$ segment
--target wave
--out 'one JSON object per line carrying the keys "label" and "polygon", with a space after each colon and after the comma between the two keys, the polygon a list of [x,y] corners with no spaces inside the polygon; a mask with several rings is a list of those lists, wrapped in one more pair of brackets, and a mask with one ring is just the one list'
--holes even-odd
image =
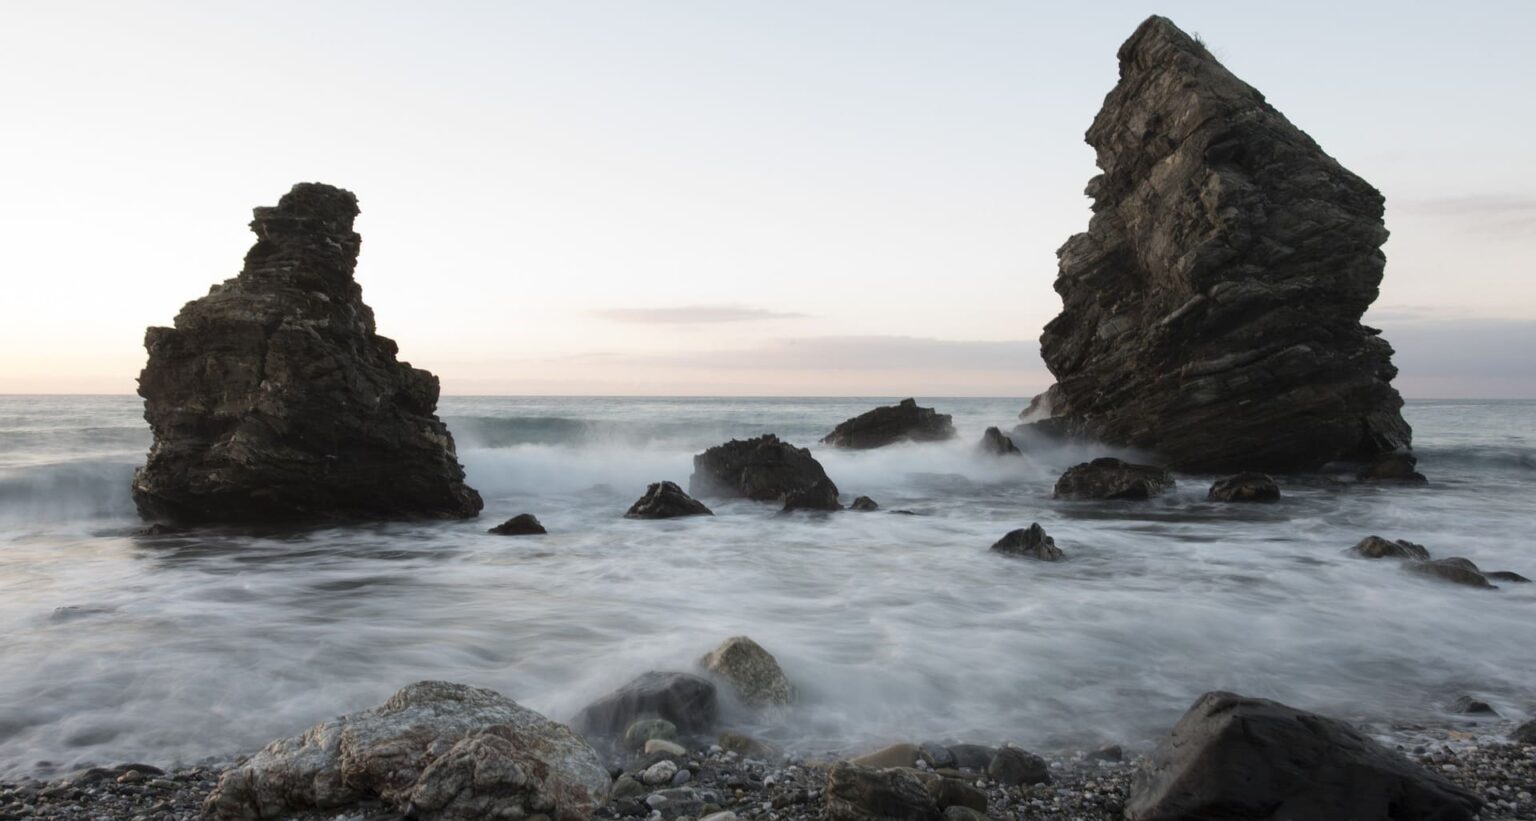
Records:
{"label": "wave", "polygon": [[132,473],[142,459],[96,458],[0,470],[0,518],[13,521],[56,521],[132,514],[134,510],[130,489]]}
{"label": "wave", "polygon": [[1484,445],[1432,446],[1414,447],[1421,470],[1466,469],[1491,469],[1515,471],[1536,471],[1536,448],[1517,445]]}

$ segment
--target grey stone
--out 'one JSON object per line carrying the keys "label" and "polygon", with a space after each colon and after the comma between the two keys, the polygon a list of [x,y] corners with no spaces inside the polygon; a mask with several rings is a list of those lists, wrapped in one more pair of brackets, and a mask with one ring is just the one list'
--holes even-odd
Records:
{"label": "grey stone", "polygon": [[1066,556],[1056,545],[1054,539],[1048,535],[1038,523],[1032,523],[1028,528],[1012,530],[991,546],[991,550],[1005,555],[1054,562],[1062,560]]}
{"label": "grey stone", "polygon": [[914,399],[908,398],[893,406],[880,407],[843,422],[822,439],[822,443],[845,449],[871,449],[907,441],[923,442],[948,440],[956,435],[951,415],[937,413],[934,409],[918,407]]}
{"label": "grey stone", "polygon": [[1103,457],[1071,467],[1058,479],[1053,492],[1055,498],[1075,500],[1143,500],[1153,497],[1174,486],[1175,482],[1166,470],[1152,466],[1132,464],[1112,457]]}
{"label": "grey stone", "polygon": [[641,675],[615,691],[584,708],[573,720],[573,726],[583,733],[601,736],[616,736],[624,732],[636,721],[643,718],[660,718],[670,722],[682,732],[708,732],[718,720],[718,705],[715,685],[707,679],[687,673],[653,671]]}
{"label": "grey stone", "polygon": [[709,508],[683,491],[678,485],[668,480],[648,485],[645,494],[632,505],[625,514],[626,518],[653,519],[708,515],[713,515]]}
{"label": "grey stone", "polygon": [[1232,502],[1258,502],[1263,503],[1279,501],[1281,494],[1278,486],[1273,478],[1266,474],[1261,473],[1247,472],[1219,479],[1212,486],[1208,493],[1209,501]]}
{"label": "grey stone", "polygon": [[828,770],[825,792],[826,817],[835,821],[937,821],[942,815],[936,802],[920,777],[913,771],[901,768],[873,769],[839,761]]}
{"label": "grey stone", "polygon": [[1005,746],[998,749],[987,769],[987,774],[993,780],[1008,786],[1047,784],[1051,782],[1049,766],[1045,760],[1038,756],[1013,746]]}
{"label": "grey stone", "polygon": [[1427,560],[1431,557],[1425,546],[1403,540],[1390,540],[1374,535],[1370,535],[1345,552],[1353,556],[1370,559],[1389,558]]}
{"label": "grey stone", "polygon": [[729,683],[744,704],[753,707],[789,705],[795,699],[795,690],[774,657],[748,636],[736,636],[728,639],[714,650],[699,659],[699,663],[709,674]]}

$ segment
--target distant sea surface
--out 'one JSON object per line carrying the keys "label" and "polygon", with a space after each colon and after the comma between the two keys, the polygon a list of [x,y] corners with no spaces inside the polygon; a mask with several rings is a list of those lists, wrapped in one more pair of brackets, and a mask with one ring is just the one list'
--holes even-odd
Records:
{"label": "distant sea surface", "polygon": [[[343,712],[374,705],[412,680],[445,679],[494,688],[558,720],[646,669],[686,669],[726,637],[746,633],[774,653],[802,693],[798,707],[770,723],[732,712],[732,724],[794,748],[832,750],[903,739],[1011,740],[1041,750],[1152,742],[1202,691],[1227,688],[1358,721],[1386,735],[1410,725],[1467,724],[1447,709],[1457,695],[1476,694],[1502,714],[1471,729],[1493,733],[1536,712],[1536,584],[1477,591],[1401,573],[1393,562],[1347,559],[1342,551],[1370,533],[1424,543],[1433,553],[1536,576],[1536,402],[1414,401],[1406,409],[1428,488],[1288,484],[1278,505],[1233,507],[1204,500],[1211,476],[1180,476],[1175,492],[1143,504],[1054,502],[1050,487],[1063,468],[1108,449],[1064,449],[1001,460],[975,451],[985,426],[1012,427],[1024,399],[919,399],[955,417],[957,441],[842,453],[816,444],[838,422],[893,399],[445,398],[440,407],[486,509],[480,520],[140,538],[127,485],[151,441],[136,397],[0,397],[0,775],[59,772],[88,763],[182,763],[243,753]],[[769,432],[813,450],[844,494],[919,513],[780,514],[775,505],[711,500],[713,518],[632,522],[621,515],[651,482],[669,478],[687,487],[692,455],[724,440]],[[987,548],[1005,532],[1039,521],[1069,557],[1056,565],[992,555]],[[489,536],[486,528],[522,511],[537,514],[551,534],[533,539]]]}

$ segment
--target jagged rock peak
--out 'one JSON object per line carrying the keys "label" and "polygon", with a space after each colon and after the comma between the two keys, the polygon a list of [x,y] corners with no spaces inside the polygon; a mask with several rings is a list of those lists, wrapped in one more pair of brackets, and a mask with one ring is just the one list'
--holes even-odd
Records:
{"label": "jagged rock peak", "polygon": [[150,327],[144,340],[150,356],[138,382],[154,441],[146,465],[134,474],[133,495],[145,518],[193,522],[245,522],[474,516],[482,506],[480,495],[466,485],[451,434],[435,413],[440,384],[433,374],[398,361],[396,343],[375,333],[374,317],[353,277],[361,242],[351,225],[359,210],[353,193],[320,183],[300,183],[272,207],[256,207],[251,227],[258,238],[238,276],[210,289],[208,295],[184,305],[172,327]]}
{"label": "jagged rock peak", "polygon": [[1094,212],[1087,231],[1070,238],[1058,252],[1062,312],[1043,330],[1042,355],[1058,382],[1030,406],[1044,432],[1153,451],[1175,469],[1212,471],[1312,469],[1332,460],[1364,460],[1409,447],[1411,432],[1401,416],[1389,345],[1359,319],[1376,297],[1385,265],[1382,197],[1373,187],[1343,167],[1169,19],[1152,16],[1119,49],[1120,77],[1086,135],[1102,172],[1087,185]]}

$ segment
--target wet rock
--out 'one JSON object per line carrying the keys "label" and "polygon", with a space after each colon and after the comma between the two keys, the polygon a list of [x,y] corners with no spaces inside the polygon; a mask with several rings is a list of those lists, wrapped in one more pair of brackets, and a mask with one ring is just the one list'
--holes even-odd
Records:
{"label": "wet rock", "polygon": [[1536,718],[1525,722],[1516,727],[1510,734],[1510,739],[1521,744],[1532,745],[1536,745]]}
{"label": "wet rock", "polygon": [[1280,490],[1274,479],[1266,474],[1249,472],[1234,475],[1217,480],[1212,486],[1208,494],[1209,501],[1232,502],[1274,502],[1280,499]]}
{"label": "wet rock", "polygon": [[677,727],[671,722],[663,719],[653,718],[639,719],[629,724],[624,732],[624,741],[630,748],[643,748],[650,740],[665,740],[669,741],[677,737]]}
{"label": "wet rock", "polygon": [[643,718],[662,718],[684,732],[708,732],[718,720],[718,705],[715,685],[707,679],[686,673],[652,671],[639,676],[614,692],[585,707],[571,722],[583,734],[612,737],[624,732],[636,721]]}
{"label": "wet rock", "polygon": [[1374,535],[1367,537],[1345,552],[1349,555],[1369,559],[1390,558],[1420,560],[1428,560],[1431,554],[1424,546],[1404,540],[1390,540]]}
{"label": "wet rock", "polygon": [[764,707],[790,704],[794,699],[794,689],[774,657],[749,637],[737,636],[728,639],[713,651],[699,659],[699,664],[710,674],[729,683],[744,704],[753,707]]}
{"label": "wet rock", "polygon": [[945,809],[943,815],[944,821],[989,821],[990,817],[983,812],[979,812],[968,807],[958,805],[954,805]]}
{"label": "wet rock", "polygon": [[1361,468],[1357,474],[1357,480],[1364,482],[1390,482],[1410,484],[1427,484],[1427,478],[1416,470],[1417,459],[1411,453],[1401,452],[1379,456]]}
{"label": "wet rock", "polygon": [[681,745],[674,742],[653,737],[645,742],[643,748],[643,753],[648,756],[655,755],[664,755],[681,757],[687,755],[687,750]]}
{"label": "wet rock", "polygon": [[996,427],[990,427],[985,430],[982,438],[978,446],[982,452],[998,456],[1022,455],[1021,451],[1017,448],[1013,440]]}
{"label": "wet rock", "polygon": [[694,471],[690,479],[690,493],[698,497],[743,497],[759,501],[782,501],[792,493],[813,488],[820,482],[828,485],[819,492],[825,494],[829,489],[835,498],[836,488],[809,450],[782,442],[772,433],[748,440],[735,440],[713,447],[694,457]]}
{"label": "wet rock", "polygon": [[784,511],[805,510],[834,511],[842,509],[837,488],[830,480],[820,480],[808,487],[792,490],[784,496]]}
{"label": "wet rock", "polygon": [[986,792],[960,779],[932,777],[927,780],[927,787],[939,809],[945,811],[952,807],[963,807],[984,814],[988,807],[988,797]]}
{"label": "wet rock", "polygon": [[915,766],[920,757],[919,748],[911,743],[896,743],[864,755],[849,759],[849,763],[862,767],[879,769],[893,767],[911,768]]}
{"label": "wet rock", "polygon": [[1377,190],[1339,164],[1196,41],[1163,17],[1151,17],[1119,49],[1120,78],[1086,135],[1102,172],[1087,184],[1094,212],[1087,231],[1070,238],[1058,252],[1062,311],[1041,334],[1042,356],[1058,382],[1031,403],[1033,426],[1046,433],[1150,451],[1175,470],[1195,472],[1311,470],[1335,460],[1365,460],[1408,447],[1411,434],[1392,380],[1391,346],[1359,319],[1377,296],[1384,268],[1383,198]]}
{"label": "wet rock", "polygon": [[678,767],[675,762],[668,760],[662,760],[656,762],[645,769],[640,775],[640,782],[648,786],[660,786],[670,784],[673,777],[678,773]]}
{"label": "wet rock", "polygon": [[675,483],[668,481],[649,484],[645,494],[631,506],[625,514],[626,518],[655,519],[705,515],[714,515],[704,504],[689,496]]}
{"label": "wet rock", "polygon": [[1038,523],[1032,523],[1028,528],[1012,530],[991,546],[991,550],[1005,555],[1035,559],[1053,562],[1063,560],[1064,554],[1056,545],[1053,538],[1047,534]]}
{"label": "wet rock", "polygon": [[492,534],[513,536],[522,535],[542,535],[548,532],[533,514],[524,513],[513,517],[487,531]]}
{"label": "wet rock", "polygon": [[1147,821],[1189,818],[1335,819],[1393,819],[1399,821],[1472,821],[1483,801],[1343,723],[1267,700],[1213,691],[1200,697],[1135,776],[1125,810],[1126,821]]}
{"label": "wet rock", "polygon": [[848,509],[858,512],[871,512],[879,509],[879,505],[868,496],[857,496]]}
{"label": "wet rock", "polygon": [[1096,761],[1119,762],[1125,759],[1123,749],[1120,745],[1114,744],[1109,744],[1096,749],[1086,754],[1085,759],[1092,761]]}
{"label": "wet rock", "polygon": [[873,769],[839,761],[828,770],[825,791],[825,805],[828,818],[834,821],[935,821],[942,816],[938,806],[920,778],[912,771],[899,768]]}
{"label": "wet rock", "polygon": [[1470,560],[1458,556],[1437,560],[1409,562],[1403,565],[1404,569],[1410,572],[1470,587],[1496,589]]}
{"label": "wet rock", "polygon": [[1009,786],[1040,784],[1050,783],[1051,779],[1049,766],[1045,760],[1038,756],[1013,746],[1005,746],[998,749],[987,768],[988,776],[999,783]]}
{"label": "wet rock", "polygon": [[1103,457],[1071,467],[1059,478],[1054,488],[1054,498],[1077,500],[1142,500],[1150,498],[1175,485],[1174,481],[1167,471],[1158,467],[1128,463],[1116,458]]}
{"label": "wet rock", "polygon": [[720,734],[718,738],[718,742],[722,750],[736,754],[746,758],[767,759],[777,758],[779,751],[771,745],[753,737],[739,733],[727,731]]}
{"label": "wet rock", "polygon": [[956,435],[951,415],[937,413],[934,409],[918,407],[914,399],[908,398],[896,405],[877,408],[843,422],[821,440],[825,444],[851,449],[871,449],[906,441],[924,442],[948,440]]}
{"label": "wet rock", "polygon": [[996,748],[982,745],[970,744],[956,744],[948,747],[955,759],[955,766],[960,769],[978,772],[985,772],[997,752]]}
{"label": "wet rock", "polygon": [[258,237],[239,275],[182,307],[173,326],[147,330],[148,362],[138,380],[154,442],[146,462],[131,481],[134,500],[143,518],[185,523],[320,521],[340,519],[461,518],[476,516],[483,504],[479,494],[466,485],[451,434],[435,413],[440,384],[433,374],[396,360],[397,344],[376,333],[374,317],[353,277],[361,238],[352,229],[358,206],[352,193],[319,183],[300,183],[272,207],[256,208],[251,227]]}
{"label": "wet rock", "polygon": [[1483,574],[1491,581],[1500,581],[1510,583],[1531,583],[1531,579],[1517,573],[1510,571],[1494,571]]}
{"label": "wet rock", "polygon": [[246,821],[308,811],[330,811],[378,802],[395,812],[421,819],[462,819],[483,817],[491,811],[562,818],[587,818],[607,797],[611,779],[595,751],[566,727],[549,720],[492,691],[443,682],[421,682],[402,689],[380,707],[348,715],[314,727],[301,736],[275,741],[237,768],[226,771],[204,805],[208,817]]}
{"label": "wet rock", "polygon": [[919,745],[919,754],[922,760],[935,770],[940,769],[953,768],[957,766],[957,761],[953,752],[946,746],[937,742],[925,742]]}
{"label": "wet rock", "polygon": [[1490,704],[1467,695],[1463,695],[1454,700],[1450,707],[1450,712],[1463,715],[1496,716],[1499,715]]}

